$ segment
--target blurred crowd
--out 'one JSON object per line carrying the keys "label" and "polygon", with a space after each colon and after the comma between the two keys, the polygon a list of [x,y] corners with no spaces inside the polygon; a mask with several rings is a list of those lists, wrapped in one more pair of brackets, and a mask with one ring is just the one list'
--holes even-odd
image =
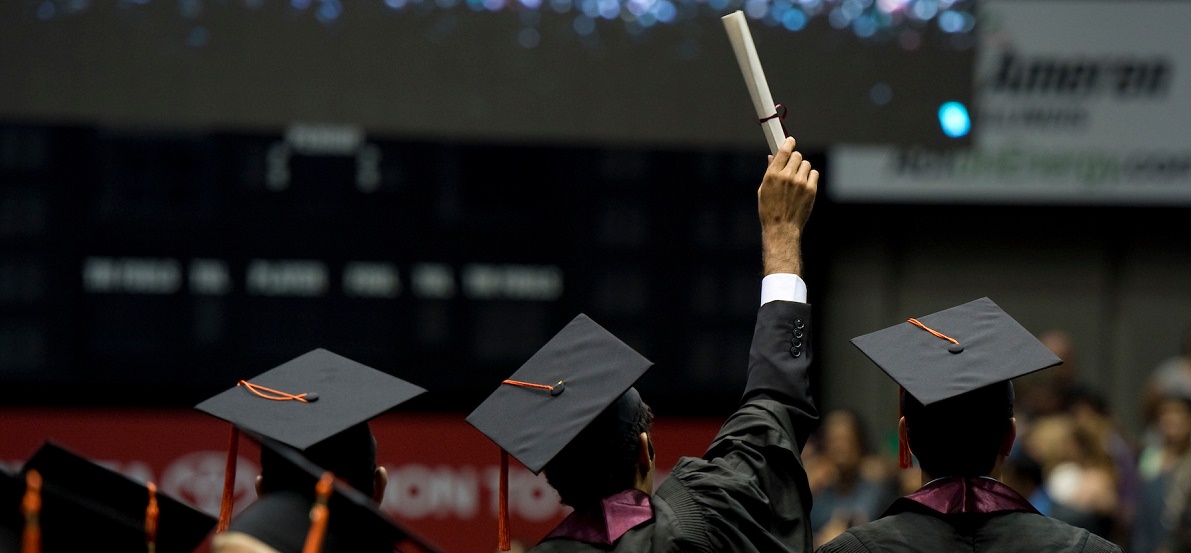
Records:
{"label": "blurred crowd", "polygon": [[[1086,529],[1114,542],[1130,553],[1191,553],[1191,330],[1187,331],[1181,354],[1171,356],[1152,370],[1140,403],[1146,427],[1136,436],[1122,430],[1106,397],[1080,380],[1079,362],[1071,337],[1060,330],[1038,337],[1064,361],[1062,365],[1015,380],[1017,439],[1002,471],[1002,480],[1025,497],[1040,513]],[[878,519],[894,499],[915,492],[922,483],[918,468],[898,469],[896,433],[878,441],[869,436],[866,423],[853,411],[838,410],[825,413],[818,433],[807,444],[803,456],[814,498],[811,520],[817,548],[852,526]]]}

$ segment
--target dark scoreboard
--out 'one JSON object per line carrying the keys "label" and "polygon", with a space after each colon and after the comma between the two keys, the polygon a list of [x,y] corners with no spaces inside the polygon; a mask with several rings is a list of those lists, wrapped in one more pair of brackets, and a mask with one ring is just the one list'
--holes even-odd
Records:
{"label": "dark scoreboard", "polygon": [[754,153],[449,143],[372,137],[358,128],[310,125],[257,133],[9,124],[0,128],[0,378],[9,404],[187,405],[318,346],[329,349],[429,388],[421,409],[469,410],[576,314],[585,312],[658,364],[640,385],[648,399],[671,412],[708,413],[732,406],[742,388],[761,278],[755,192],[765,165],[763,142]]}

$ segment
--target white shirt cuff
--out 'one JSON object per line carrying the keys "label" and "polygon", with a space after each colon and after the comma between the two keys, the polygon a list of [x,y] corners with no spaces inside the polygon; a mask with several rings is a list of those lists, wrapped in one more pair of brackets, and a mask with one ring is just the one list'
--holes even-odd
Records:
{"label": "white shirt cuff", "polygon": [[807,298],[807,288],[805,283],[799,275],[787,273],[776,273],[764,277],[761,286],[761,305],[773,301],[791,301],[805,303]]}

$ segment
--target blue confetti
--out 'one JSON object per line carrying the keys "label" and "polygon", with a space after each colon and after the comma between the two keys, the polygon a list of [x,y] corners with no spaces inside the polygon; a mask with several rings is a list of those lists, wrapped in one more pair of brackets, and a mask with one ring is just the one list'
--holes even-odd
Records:
{"label": "blue confetti", "polygon": [[[397,12],[416,5],[421,13],[436,10],[448,11],[463,5],[475,12],[518,12],[525,26],[517,35],[517,43],[531,49],[540,44],[542,37],[537,27],[543,7],[557,14],[580,12],[572,21],[572,28],[585,44],[600,44],[595,35],[596,20],[620,21],[626,34],[636,38],[655,25],[688,22],[693,18],[718,17],[728,10],[742,9],[748,18],[767,26],[797,32],[804,30],[817,18],[825,18],[831,27],[869,41],[892,43],[906,50],[915,50],[921,41],[916,33],[924,22],[931,22],[944,32],[955,36],[950,41],[958,48],[960,43],[969,43],[977,21],[972,12],[976,0],[379,0],[379,5]],[[358,9],[361,3],[376,0],[357,0],[346,7],[341,0],[288,0],[288,7],[312,17],[321,24],[332,25],[341,19],[346,9]],[[175,6],[177,16],[186,20],[198,20],[206,3],[215,2],[221,6],[242,5],[243,9],[259,9],[266,0],[156,0]],[[91,0],[40,0],[33,13],[38,20],[49,21],[90,10]],[[196,47],[209,43],[211,30],[195,26],[184,36],[186,44]],[[153,0],[117,0],[116,5],[121,8],[150,4]],[[532,20],[525,19],[525,14],[535,14]]]}

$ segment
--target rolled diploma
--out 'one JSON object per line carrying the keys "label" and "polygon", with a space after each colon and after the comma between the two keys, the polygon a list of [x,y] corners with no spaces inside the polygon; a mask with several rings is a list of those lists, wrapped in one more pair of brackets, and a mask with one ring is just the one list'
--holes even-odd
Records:
{"label": "rolled diploma", "polygon": [[[754,105],[758,120],[774,115],[776,109],[743,12],[739,10],[721,17]],[[771,153],[776,154],[778,148],[785,138],[785,133],[779,120],[775,117],[765,121],[762,125]]]}

